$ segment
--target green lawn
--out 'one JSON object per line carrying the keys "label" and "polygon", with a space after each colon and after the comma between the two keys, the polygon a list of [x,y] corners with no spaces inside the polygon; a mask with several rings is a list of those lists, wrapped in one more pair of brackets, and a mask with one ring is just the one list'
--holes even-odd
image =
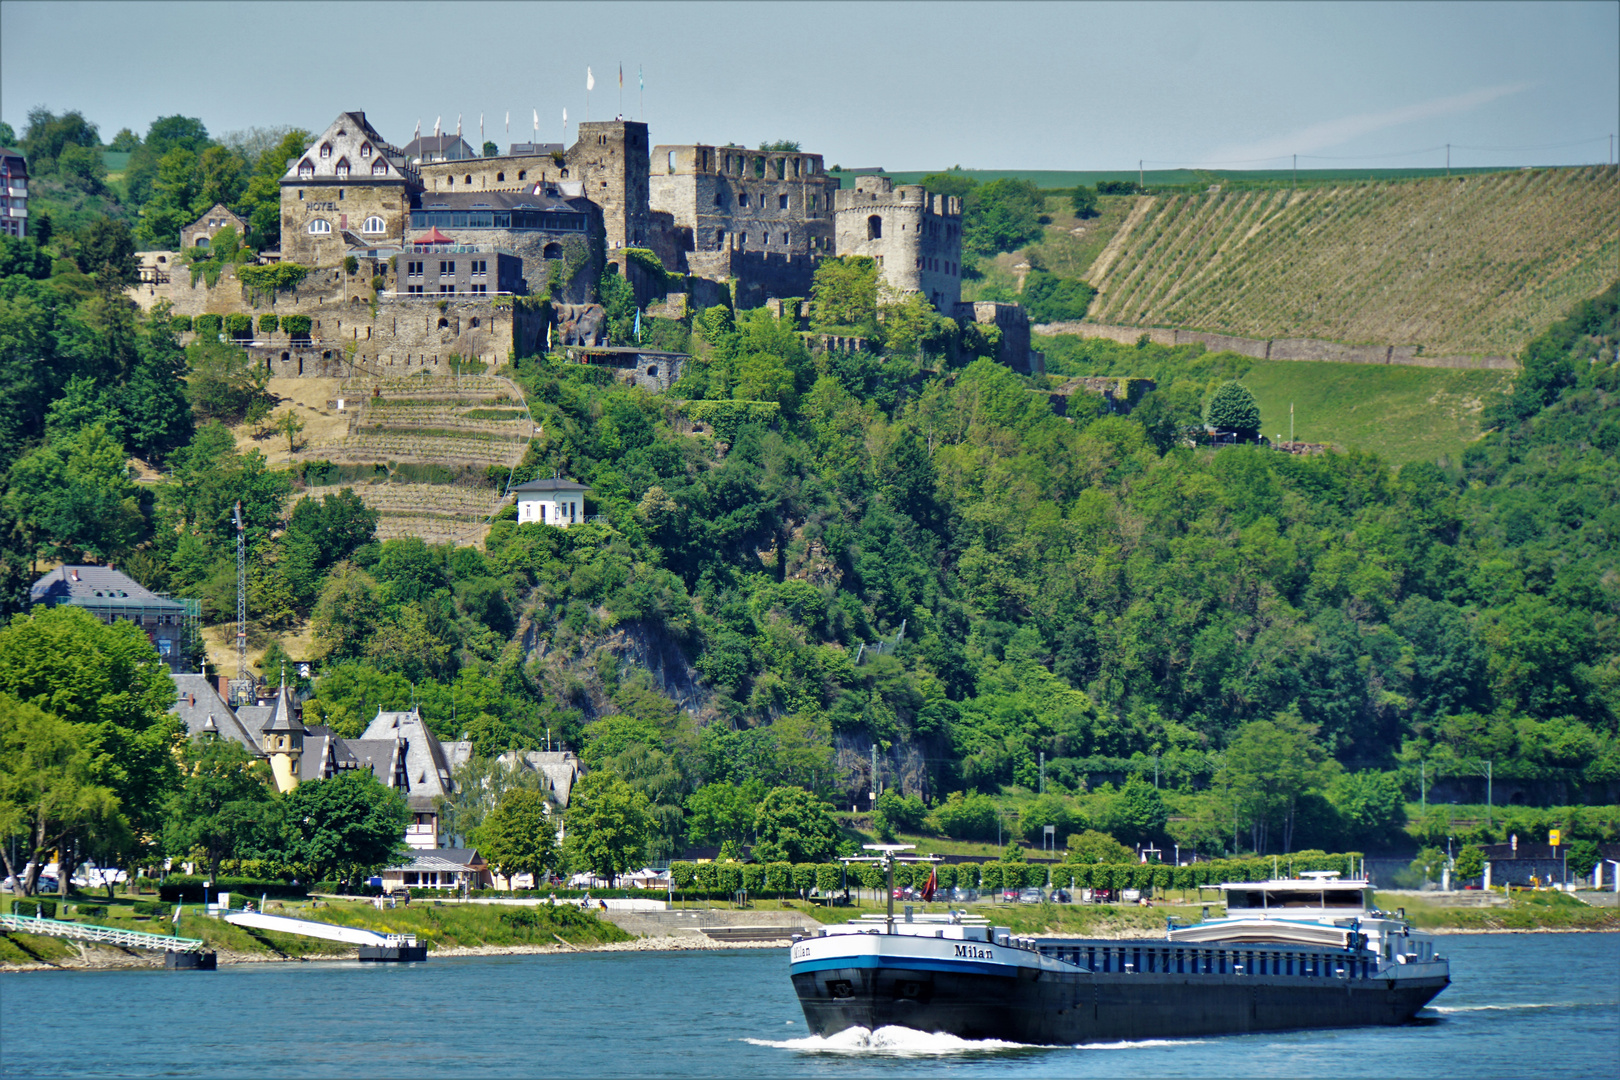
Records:
{"label": "green lawn", "polygon": [[1297,440],[1372,451],[1395,463],[1458,457],[1465,446],[1480,437],[1480,410],[1493,392],[1511,387],[1513,372],[1344,363],[1257,361],[1241,381],[1254,395],[1261,409],[1263,435],[1288,437],[1290,403],[1294,409],[1294,432]]}

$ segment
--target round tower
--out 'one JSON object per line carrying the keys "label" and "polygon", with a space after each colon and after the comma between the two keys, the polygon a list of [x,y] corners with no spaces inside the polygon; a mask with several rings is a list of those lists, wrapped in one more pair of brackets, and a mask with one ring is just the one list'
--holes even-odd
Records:
{"label": "round tower", "polygon": [[957,197],[932,195],[919,185],[895,186],[890,176],[858,176],[854,189],[837,191],[835,202],[836,251],[839,256],[856,255],[876,258],[882,279],[890,289],[900,293],[921,292],[943,313],[951,313],[960,296],[961,206]]}

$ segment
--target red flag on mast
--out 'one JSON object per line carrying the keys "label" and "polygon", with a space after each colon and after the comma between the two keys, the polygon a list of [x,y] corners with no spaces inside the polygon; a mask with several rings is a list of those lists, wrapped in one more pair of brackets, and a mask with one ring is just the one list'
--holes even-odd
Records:
{"label": "red flag on mast", "polygon": [[934,895],[938,888],[937,873],[937,868],[931,868],[930,874],[923,887],[922,896],[924,902],[928,902],[932,900]]}

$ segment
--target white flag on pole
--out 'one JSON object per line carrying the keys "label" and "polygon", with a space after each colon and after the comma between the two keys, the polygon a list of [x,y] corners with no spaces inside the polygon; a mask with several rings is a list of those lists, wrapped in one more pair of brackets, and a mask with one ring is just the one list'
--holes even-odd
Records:
{"label": "white flag on pole", "polygon": [[413,137],[413,141],[419,141],[420,139],[421,121],[418,119]]}
{"label": "white flag on pole", "polygon": [[458,140],[461,136],[462,132],[462,119],[461,114],[458,114],[456,134]]}
{"label": "white flag on pole", "polygon": [[587,77],[586,86],[588,92],[594,89],[594,76],[590,67],[587,68]]}
{"label": "white flag on pole", "polygon": [[534,131],[537,136],[538,128],[538,111],[536,107],[533,112],[533,123]]}
{"label": "white flag on pole", "polygon": [[510,135],[510,110],[507,110],[505,116],[505,129],[507,134]]}
{"label": "white flag on pole", "polygon": [[436,139],[440,136],[442,116],[436,118],[434,129],[434,138]]}

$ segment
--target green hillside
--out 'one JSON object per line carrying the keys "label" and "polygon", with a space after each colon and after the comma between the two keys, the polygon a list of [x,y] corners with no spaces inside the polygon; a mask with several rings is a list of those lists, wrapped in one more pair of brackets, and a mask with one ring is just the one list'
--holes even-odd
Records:
{"label": "green hillside", "polygon": [[1290,402],[1294,407],[1294,434],[1299,440],[1374,451],[1391,462],[1458,460],[1463,447],[1480,437],[1482,408],[1490,394],[1510,388],[1513,376],[1511,372],[1326,363],[1255,362],[1241,380],[1254,395],[1261,410],[1264,435],[1288,437]]}

